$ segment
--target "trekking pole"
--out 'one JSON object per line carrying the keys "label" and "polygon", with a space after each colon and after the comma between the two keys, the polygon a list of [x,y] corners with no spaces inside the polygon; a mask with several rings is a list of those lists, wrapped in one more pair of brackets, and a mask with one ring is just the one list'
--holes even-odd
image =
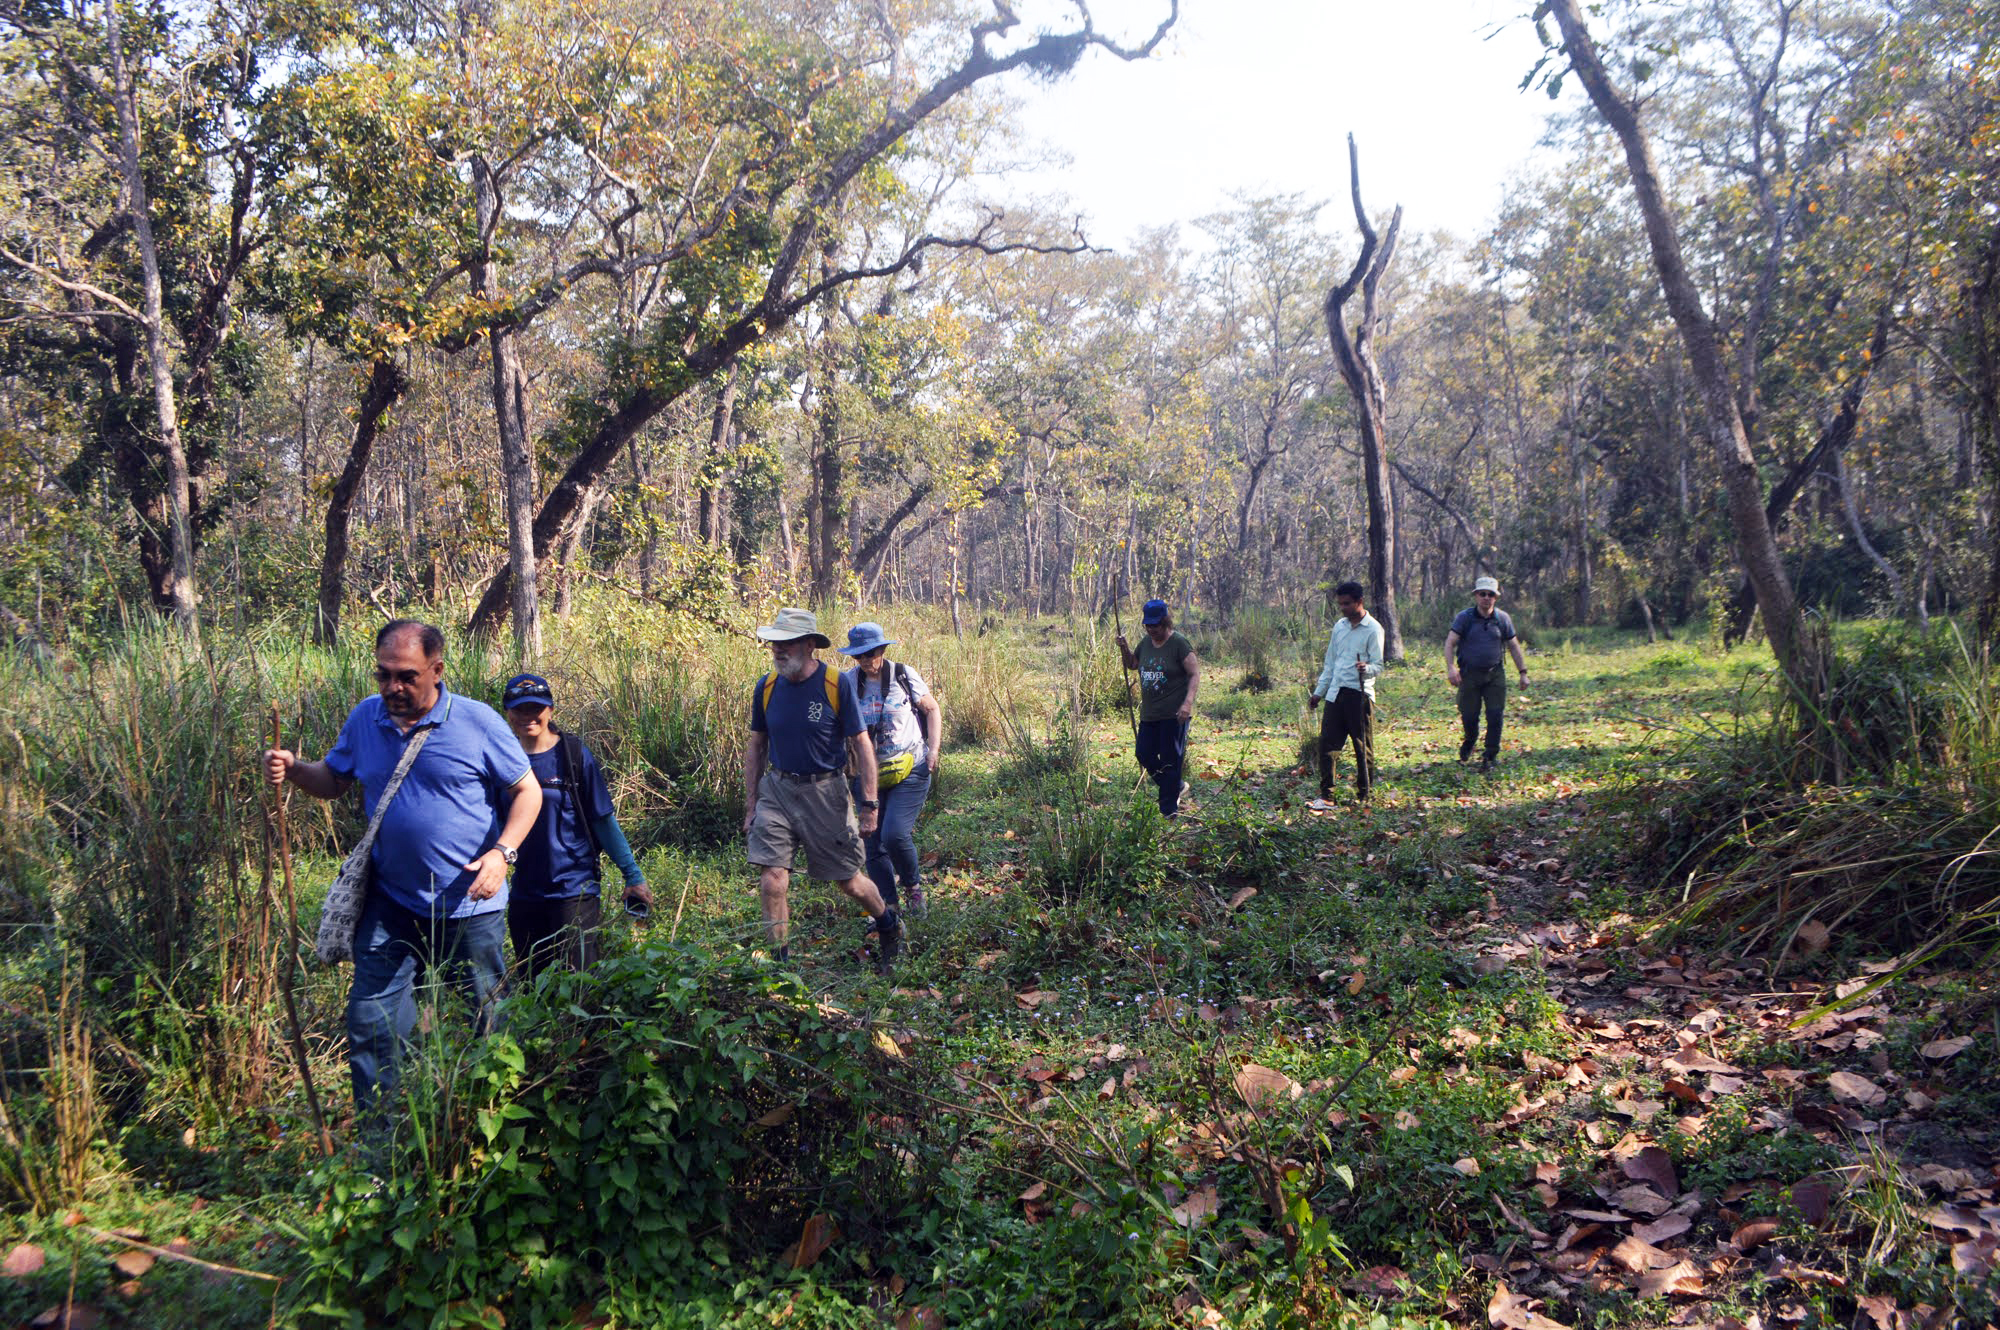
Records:
{"label": "trekking pole", "polygon": [[[283,791],[274,787],[272,794],[272,816],[282,869],[288,919],[286,960],[280,971],[280,985],[289,1025],[289,1037],[323,1155],[331,1157],[334,1149],[317,1093],[304,1040],[295,997],[295,981],[298,962],[297,932],[298,926],[296,896]],[[282,747],[278,707],[272,703],[269,714],[272,749]],[[265,879],[269,882],[269,859],[272,836],[271,828],[267,826]]]}
{"label": "trekking pole", "polygon": [[[1131,668],[1126,662],[1125,648],[1120,645],[1121,673],[1124,681],[1125,705],[1135,744],[1137,740],[1136,704],[1132,689]],[[1123,624],[1124,572],[1121,568],[1114,580],[1114,617],[1117,636],[1123,638]]]}

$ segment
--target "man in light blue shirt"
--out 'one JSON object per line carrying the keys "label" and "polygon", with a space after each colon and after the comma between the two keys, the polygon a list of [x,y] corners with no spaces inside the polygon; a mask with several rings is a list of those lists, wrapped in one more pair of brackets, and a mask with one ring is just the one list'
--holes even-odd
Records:
{"label": "man in light blue shirt", "polygon": [[1338,617],[1331,632],[1321,672],[1312,689],[1308,706],[1316,708],[1326,700],[1318,746],[1319,796],[1309,805],[1319,812],[1332,807],[1335,756],[1351,739],[1355,750],[1357,799],[1368,801],[1374,776],[1372,713],[1375,678],[1382,670],[1384,634],[1381,626],[1363,607],[1364,588],[1351,580],[1334,589]]}
{"label": "man in light blue shirt", "polygon": [[358,1119],[375,1125],[395,1086],[399,1054],[416,1021],[415,984],[427,970],[440,969],[474,1002],[478,1032],[490,1028],[503,975],[508,871],[541,810],[541,788],[517,739],[494,709],[443,687],[443,635],[429,624],[396,619],[379,631],[374,652],[378,695],[355,705],[327,757],[311,763],[282,748],[265,753],[266,776],[276,786],[289,781],[320,799],[338,798],[358,779],[371,817],[410,740],[422,730],[430,732],[383,818],[371,855],[375,877],[355,930],[353,982],[347,1010],[350,1068]]}

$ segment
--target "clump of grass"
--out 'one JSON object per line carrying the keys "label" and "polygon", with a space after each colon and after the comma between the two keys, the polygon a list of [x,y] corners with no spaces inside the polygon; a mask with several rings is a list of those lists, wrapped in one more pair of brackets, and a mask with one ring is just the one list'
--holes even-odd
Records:
{"label": "clump of grass", "polygon": [[1681,903],[1667,921],[1676,930],[1699,924],[1726,932],[1744,952],[1765,951],[1779,964],[1797,947],[1815,951],[1831,936],[1855,934],[1918,958],[1969,947],[1983,967],[2000,956],[2000,690],[1955,635],[1922,639],[1898,628],[1872,632],[1849,657],[1831,666],[1826,700],[1811,709],[1795,702],[1779,707],[1772,725],[1740,728],[1716,747],[1703,772],[1661,805],[1646,853],[1670,864],[1666,880],[1680,884]]}
{"label": "clump of grass", "polygon": [[1053,902],[1066,906],[1100,902],[1116,904],[1141,899],[1158,890],[1166,880],[1165,822],[1148,796],[1135,794],[1129,803],[1113,804],[1074,800],[1058,803],[1040,815],[1027,851],[1028,882]]}

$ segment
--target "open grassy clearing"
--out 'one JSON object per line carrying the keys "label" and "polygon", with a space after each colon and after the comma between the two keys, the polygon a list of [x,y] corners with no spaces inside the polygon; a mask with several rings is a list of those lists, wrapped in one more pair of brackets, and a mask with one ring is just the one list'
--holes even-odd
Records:
{"label": "open grassy clearing", "polygon": [[[933,904],[890,982],[863,963],[860,921],[823,886],[795,887],[793,969],[833,1030],[895,1090],[834,1150],[870,1187],[789,1188],[769,1213],[837,1220],[790,1234],[800,1274],[753,1263],[671,1315],[614,1267],[591,1306],[535,1307],[523,1293],[446,1299],[440,1322],[764,1323],[786,1306],[801,1324],[1180,1325],[1431,1322],[1506,1324],[1829,1323],[1950,1309],[1970,1320],[1991,1317],[1994,1035],[1963,978],[1925,972],[1798,1029],[1795,1024],[1881,961],[1830,935],[1777,976],[1696,935],[1652,943],[1638,936],[1639,898],[1673,867],[1634,860],[1655,819],[1649,790],[1726,730],[1766,662],[1596,634],[1531,637],[1534,690],[1511,695],[1502,765],[1486,778],[1455,764],[1456,718],[1434,647],[1383,677],[1377,714],[1382,785],[1372,806],[1309,813],[1302,696],[1317,642],[1261,642],[1281,686],[1265,694],[1233,688],[1249,662],[1193,637],[1211,663],[1190,751],[1194,815],[1162,825],[1129,757],[1129,733],[1088,628],[1045,625],[952,643],[924,631],[897,653],[937,679],[956,732],[921,830]],[[184,1099],[136,1116],[87,1205],[8,1225],[47,1265],[0,1283],[0,1316],[21,1321],[70,1296],[129,1324],[250,1324],[374,1302],[419,1268],[390,1256],[368,1279],[335,1280],[323,1207],[368,1218],[353,1165],[314,1169],[296,1094],[259,1114],[207,1120]],[[619,922],[610,950],[640,970],[716,955],[733,974],[758,974],[755,896],[737,844],[644,853],[661,906],[646,936]],[[319,974],[303,996],[325,1086],[343,1086],[337,1040],[345,974]],[[114,1267],[120,1229],[159,1248],[180,1237],[204,1260],[285,1276],[281,1288],[168,1259],[136,1275]],[[389,1166],[388,1193],[412,1209],[457,1202],[400,1161]],[[790,1137],[825,1101],[808,1094],[738,1128]],[[441,1065],[465,1061],[448,1004],[426,1049]],[[333,867],[320,855],[300,861],[308,898]],[[430,1153],[477,1173],[482,1159],[434,1142]],[[585,994],[522,1003],[523,1023]],[[722,647],[748,684],[756,657]],[[659,815],[685,829],[696,799]],[[430,1103],[421,1123],[461,1121]],[[602,749],[618,732],[585,725]]]}

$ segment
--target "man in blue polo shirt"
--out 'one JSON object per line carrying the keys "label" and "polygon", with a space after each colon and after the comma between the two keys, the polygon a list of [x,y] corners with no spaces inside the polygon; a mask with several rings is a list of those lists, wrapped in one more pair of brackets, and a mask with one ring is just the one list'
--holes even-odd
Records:
{"label": "man in blue polo shirt", "polygon": [[370,817],[413,735],[431,731],[384,816],[372,852],[374,879],[354,937],[354,975],[347,1012],[350,1066],[357,1117],[375,1123],[395,1089],[399,1055],[416,1021],[415,985],[426,970],[441,969],[474,1003],[476,1030],[491,1029],[504,970],[507,871],[541,810],[542,793],[520,744],[495,710],[443,687],[443,637],[435,627],[413,620],[394,620],[376,635],[375,672],[379,693],[353,707],[333,748],[319,761],[305,762],[286,749],[265,752],[266,776],[276,786],[288,781],[320,799],[338,798],[358,779]]}
{"label": "man in blue polo shirt", "polygon": [[[900,951],[904,931],[896,909],[886,906],[867,870],[863,836],[874,830],[879,814],[876,761],[852,676],[831,671],[814,657],[815,648],[832,645],[808,610],[785,608],[758,635],[770,648],[773,668],[752,690],[749,740],[744,757],[746,804],[745,828],[750,863],[760,869],[760,898],[766,934],[780,962],[789,961],[789,881],[796,852],[803,847],[811,876],[833,881],[876,922],[880,967],[885,974]],[[861,798],[858,818],[845,774],[850,758],[858,775]]]}

